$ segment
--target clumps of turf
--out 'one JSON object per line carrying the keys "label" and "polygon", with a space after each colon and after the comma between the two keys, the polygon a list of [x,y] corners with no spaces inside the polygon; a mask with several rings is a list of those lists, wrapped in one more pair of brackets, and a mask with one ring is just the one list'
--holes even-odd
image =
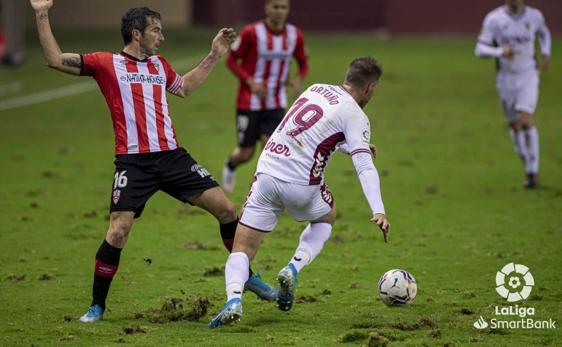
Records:
{"label": "clumps of turf", "polygon": [[97,218],[98,216],[98,215],[97,211],[93,210],[91,210],[83,213],[83,217],[86,218]]}
{"label": "clumps of turf", "polygon": [[359,331],[352,331],[343,335],[339,338],[339,342],[346,343],[356,342],[357,341],[364,340],[370,336],[366,333]]}
{"label": "clumps of turf", "polygon": [[52,178],[58,175],[54,172],[49,170],[44,170],[46,171],[41,172],[41,176],[47,178]]}
{"label": "clumps of turf", "polygon": [[38,280],[45,281],[50,280],[54,278],[54,276],[48,273],[45,273],[41,274],[38,278]]}
{"label": "clumps of turf", "polygon": [[219,247],[215,246],[209,246],[202,243],[198,241],[191,241],[185,243],[181,245],[182,248],[188,250],[219,250]]}
{"label": "clumps of turf", "polygon": [[428,334],[428,337],[435,339],[440,339],[441,337],[441,333],[439,329],[433,329],[435,330],[431,330]]}
{"label": "clumps of turf", "polygon": [[372,347],[384,347],[388,346],[389,340],[384,336],[376,332],[371,332],[368,337],[367,344],[367,346]]}
{"label": "clumps of turf", "polygon": [[216,267],[207,268],[203,274],[204,277],[221,276],[224,274],[224,267],[218,267],[214,266]]}
{"label": "clumps of turf", "polygon": [[24,281],[26,279],[26,275],[24,274],[12,274],[8,276],[7,275],[7,280],[8,280],[16,282]]}
{"label": "clumps of turf", "polygon": [[75,335],[67,335],[65,336],[64,336],[60,338],[59,337],[59,341],[73,341],[77,339],[78,337]]}
{"label": "clumps of turf", "polygon": [[358,341],[367,341],[367,346],[372,347],[383,347],[388,346],[389,341],[388,338],[377,332],[373,332],[367,333],[359,331],[351,331],[341,336],[338,340],[338,342],[343,343],[354,343]]}
{"label": "clumps of turf", "polygon": [[336,244],[342,244],[346,242],[344,238],[340,234],[336,234],[335,236],[330,239],[330,241]]}
{"label": "clumps of turf", "polygon": [[438,193],[438,189],[437,186],[433,185],[430,185],[426,187],[425,192],[430,195],[434,195]]}
{"label": "clumps of turf", "polygon": [[397,329],[404,331],[410,331],[417,330],[425,328],[437,328],[437,324],[432,320],[428,318],[423,318],[414,323],[402,323],[404,322],[392,323],[388,325],[388,326],[392,328]]}
{"label": "clumps of turf", "polygon": [[301,296],[296,299],[296,303],[310,303],[317,302],[318,300],[315,296],[309,295],[304,295],[306,296]]}
{"label": "clumps of turf", "polygon": [[470,310],[472,309],[466,308],[462,308],[460,311],[461,314],[466,315],[470,315],[474,314],[474,311]]}
{"label": "clumps of turf", "polygon": [[151,308],[144,312],[134,314],[135,319],[147,318],[150,323],[166,323],[168,322],[185,320],[190,321],[198,321],[207,314],[208,310],[212,305],[208,298],[202,297],[185,299],[179,298],[167,298],[160,308]]}
{"label": "clumps of turf", "polygon": [[137,334],[137,333],[141,333],[145,334],[147,332],[145,328],[138,326],[134,327],[127,327],[123,328],[123,332],[128,335]]}
{"label": "clumps of turf", "polygon": [[362,329],[385,328],[390,328],[399,330],[404,331],[412,331],[426,328],[435,329],[439,326],[432,320],[428,318],[423,318],[413,323],[398,322],[390,323],[365,323],[353,324],[352,328]]}

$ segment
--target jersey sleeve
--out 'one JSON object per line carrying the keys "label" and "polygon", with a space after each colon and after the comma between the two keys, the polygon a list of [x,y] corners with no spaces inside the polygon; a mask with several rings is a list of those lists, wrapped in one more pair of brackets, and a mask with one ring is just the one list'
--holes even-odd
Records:
{"label": "jersey sleeve", "polygon": [[253,40],[254,32],[252,29],[252,26],[246,26],[240,33],[237,39],[232,43],[231,48],[231,54],[235,56],[236,58],[240,58],[244,57],[247,53],[250,47]]}
{"label": "jersey sleeve", "polygon": [[371,132],[368,117],[357,114],[344,118],[343,123],[344,133],[346,145],[344,147],[349,154],[353,156],[354,154],[362,152],[366,153],[370,155],[370,151],[369,147]]}
{"label": "jersey sleeve", "polygon": [[373,163],[369,147],[370,137],[370,126],[367,116],[354,115],[347,118],[345,121],[344,133],[346,140],[347,149],[352,158],[353,164],[355,167],[357,175],[361,184],[364,195],[371,209],[373,215],[380,213],[385,215],[385,211],[380,186],[380,180],[376,168]]}
{"label": "jersey sleeve", "polygon": [[166,90],[172,94],[179,95],[181,90],[183,89],[183,80],[182,76],[175,72],[170,63],[166,59],[161,56],[159,56],[160,61],[162,62],[166,77]]}
{"label": "jersey sleeve", "polygon": [[308,72],[308,54],[306,46],[304,41],[304,37],[301,30],[297,29],[297,40],[295,50],[293,55],[297,61],[299,68],[299,76],[304,79]]}
{"label": "jersey sleeve", "polygon": [[537,11],[538,22],[537,37],[541,50],[541,54],[550,56],[551,52],[551,35],[549,30],[546,24],[543,14],[538,9]]}
{"label": "jersey sleeve", "polygon": [[245,71],[242,68],[239,64],[239,60],[243,58],[248,54],[253,42],[255,41],[254,34],[251,26],[246,26],[242,31],[238,37],[235,41],[231,46],[231,50],[226,62],[227,66],[240,80],[245,81],[251,76]]}
{"label": "jersey sleeve", "polygon": [[488,46],[494,46],[495,25],[493,17],[490,13],[485,18],[483,22],[482,28],[478,38],[478,42]]}
{"label": "jersey sleeve", "polygon": [[96,52],[92,53],[80,54],[81,60],[81,68],[80,75],[85,76],[90,76],[95,78],[99,71],[101,66],[102,56],[104,53],[100,52]]}

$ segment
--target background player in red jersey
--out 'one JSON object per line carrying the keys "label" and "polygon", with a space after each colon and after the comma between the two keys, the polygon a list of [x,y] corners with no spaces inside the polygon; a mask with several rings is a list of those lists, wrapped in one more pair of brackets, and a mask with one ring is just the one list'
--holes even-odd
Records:
{"label": "background player in red jersey", "polygon": [[[227,65],[240,80],[237,102],[237,138],[238,144],[227,159],[223,169],[222,180],[223,189],[228,192],[233,192],[235,184],[235,170],[237,166],[251,160],[255,151],[255,147],[258,140],[264,145],[284,116],[284,110],[287,105],[287,96],[286,85],[290,83],[296,95],[300,94],[301,83],[308,71],[307,54],[302,33],[297,27],[286,22],[289,11],[289,0],[265,0],[265,19],[248,25],[243,28],[237,41],[233,44],[231,52],[227,60]],[[298,74],[288,81],[291,59],[295,57],[299,66]]]}
{"label": "background player in red jersey", "polygon": [[[86,313],[79,319],[83,322],[93,322],[102,318],[105,310],[105,303],[111,282],[118,268],[121,250],[125,245],[132,227],[133,219],[140,216],[148,199],[159,189],[185,203],[190,203],[208,211],[219,221],[222,240],[227,250],[231,250],[238,219],[234,205],[230,202],[209,172],[192,158],[187,151],[179,146],[169,113],[166,91],[181,97],[187,97],[204,82],[220,58],[227,53],[235,35],[234,29],[222,28],[213,40],[211,50],[199,65],[183,76],[177,74],[163,57],[155,54],[164,40],[160,14],[146,7],[132,8],[122,18],[121,32],[125,48],[119,53],[99,52],[87,54],[62,53],[51,31],[48,13],[53,4],[53,0],[29,0],[35,12],[40,42],[47,62],[50,67],[69,74],[92,76],[97,82],[106,100],[112,117],[115,134],[116,167],[110,204],[110,222],[106,237],[96,255],[92,304]],[[246,287],[265,299],[274,300],[277,291],[262,282],[257,274]]]}

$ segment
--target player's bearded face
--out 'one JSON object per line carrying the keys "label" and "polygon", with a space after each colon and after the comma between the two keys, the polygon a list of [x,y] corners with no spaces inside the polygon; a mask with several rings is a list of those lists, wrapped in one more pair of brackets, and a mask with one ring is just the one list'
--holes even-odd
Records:
{"label": "player's bearded face", "polygon": [[276,23],[284,23],[288,17],[289,11],[289,0],[274,0],[266,4],[265,8],[266,16],[272,21]]}
{"label": "player's bearded face", "polygon": [[364,108],[371,99],[373,96],[378,84],[377,82],[373,82],[368,85],[365,90],[364,98],[358,104],[362,107],[360,108]]}
{"label": "player's bearded face", "polygon": [[148,25],[145,29],[141,36],[139,43],[142,52],[148,55],[154,55],[159,48],[162,41],[164,41],[164,37],[162,33],[162,28],[161,23],[159,20],[152,18],[148,18]]}

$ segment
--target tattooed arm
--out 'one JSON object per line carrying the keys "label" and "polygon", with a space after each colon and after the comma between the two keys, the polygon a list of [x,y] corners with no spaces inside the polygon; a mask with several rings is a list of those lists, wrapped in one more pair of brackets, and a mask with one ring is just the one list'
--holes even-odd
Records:
{"label": "tattooed arm", "polygon": [[30,3],[35,12],[37,27],[40,43],[42,47],[43,53],[49,67],[56,69],[63,72],[75,75],[80,75],[82,63],[80,55],[73,53],[62,53],[60,48],[52,32],[49,20],[48,12],[53,4],[53,0],[30,0]]}

